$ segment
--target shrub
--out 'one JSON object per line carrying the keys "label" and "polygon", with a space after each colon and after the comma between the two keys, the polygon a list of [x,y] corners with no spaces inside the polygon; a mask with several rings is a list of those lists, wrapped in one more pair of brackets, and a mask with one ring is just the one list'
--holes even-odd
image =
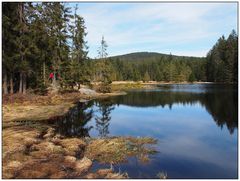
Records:
{"label": "shrub", "polygon": [[110,84],[104,84],[102,83],[99,87],[97,91],[103,93],[110,93],[111,92],[111,88]]}

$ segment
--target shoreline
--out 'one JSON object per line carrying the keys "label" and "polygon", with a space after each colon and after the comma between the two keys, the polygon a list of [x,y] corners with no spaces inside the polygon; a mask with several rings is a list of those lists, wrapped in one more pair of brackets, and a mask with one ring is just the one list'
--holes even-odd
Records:
{"label": "shoreline", "polygon": [[[89,150],[90,146],[95,145],[95,140],[93,139],[90,145],[85,138],[70,138],[62,136],[55,130],[54,126],[43,121],[53,118],[64,116],[78,101],[82,102],[114,96],[127,94],[124,92],[116,92],[106,94],[82,95],[80,93],[60,95],[51,95],[46,97],[38,96],[37,98],[39,102],[34,102],[35,100],[30,97],[22,102],[3,104],[2,111],[3,115],[2,128],[2,138],[3,142],[2,149],[3,178],[7,179],[16,178],[33,178],[76,178],[104,178],[115,179],[128,178],[127,173],[116,173],[111,169],[100,169],[93,173],[90,170],[98,152],[98,150]],[[109,140],[118,143],[126,138],[119,138],[117,139],[100,139],[103,147]],[[107,150],[103,150],[102,154],[108,154]],[[123,146],[127,146],[124,141]],[[61,167],[68,168],[63,170]],[[128,154],[132,153],[130,149]],[[88,150],[86,154],[84,150]],[[112,157],[113,161],[116,158]]]}
{"label": "shoreline", "polygon": [[96,99],[100,99],[114,96],[125,95],[127,90],[136,89],[155,89],[157,85],[191,84],[221,84],[223,83],[205,82],[177,82],[179,83],[173,82],[161,82],[151,81],[147,82],[127,81],[113,81],[111,85],[113,92],[111,93],[102,93],[86,94],[82,94],[78,92],[59,94],[51,94],[47,96],[41,96],[33,94],[31,95],[20,95],[16,94],[10,95],[3,95],[2,114],[3,112],[3,126],[4,128],[4,123],[8,123],[12,121],[26,120],[37,120],[37,121],[49,119],[54,116],[61,116],[67,113],[70,108],[74,106],[76,102],[81,102],[90,101]]}
{"label": "shoreline", "polygon": [[180,82],[176,82],[172,81],[168,82],[160,81],[150,81],[146,82],[140,81],[114,81],[113,80],[112,85],[117,85],[132,84],[136,84],[149,85],[147,84],[152,85],[158,85],[173,84],[224,84],[228,85],[228,84],[232,85],[230,84],[238,84],[235,82],[230,83],[218,82],[212,82],[202,81],[186,82],[188,81]]}
{"label": "shoreline", "polygon": [[[41,121],[52,117],[62,116],[68,112],[71,107],[75,105],[74,101],[78,100],[82,102],[114,96],[127,94],[124,92],[115,92],[106,94],[97,94],[93,96],[77,96],[70,100],[66,98],[73,94],[68,94],[61,98],[57,99],[55,94],[55,99],[50,101],[51,105],[44,105],[43,102],[37,103],[41,105],[27,105],[23,104],[13,105],[9,104],[3,107],[3,127],[2,131],[3,149],[2,155],[3,169],[3,179],[21,178],[20,179],[52,178],[57,179],[70,178],[97,179],[101,178],[110,179],[124,179],[129,178],[127,173],[115,172],[112,168],[111,164],[124,162],[128,157],[142,155],[141,157],[138,157],[139,161],[146,163],[149,161],[149,155],[157,152],[154,148],[150,148],[149,145],[153,145],[157,143],[155,139],[148,137],[125,137],[121,136],[117,137],[97,138],[83,137],[66,137],[58,133],[56,128],[52,125]],[[109,164],[109,168],[100,168],[94,172],[90,171],[95,161],[102,163]],[[6,111],[14,112],[12,116],[6,115]],[[25,123],[15,121],[16,119],[25,120]],[[35,123],[30,123],[31,119]],[[122,150],[119,156],[119,150]],[[128,147],[130,143],[132,146]]]}
{"label": "shoreline", "polygon": [[[154,89],[156,84],[154,81],[150,86],[148,83],[135,86],[125,87],[130,83],[120,84],[116,85],[117,91],[110,93],[99,93],[88,95],[77,93],[54,94],[46,96],[27,95],[19,98],[15,95],[13,101],[7,99],[2,107],[3,119],[2,137],[3,143],[3,178],[79,178],[110,178],[114,179],[119,178],[128,178],[127,173],[116,173],[111,169],[103,169],[101,168],[94,173],[90,172],[92,166],[96,160],[102,162],[109,158],[107,164],[124,160],[126,156],[139,153],[132,150],[127,150],[129,142],[139,148],[140,145],[149,144],[155,144],[154,138],[128,137],[98,138],[94,139],[90,138],[76,138],[78,137],[69,138],[59,134],[52,125],[42,122],[53,117],[63,116],[74,106],[77,101],[84,102],[114,96],[125,95],[126,92],[121,91],[121,85],[127,89],[136,88]],[[148,154],[155,151],[144,149],[142,160],[147,162],[148,158]],[[73,171],[69,175],[59,167],[59,163]],[[126,151],[120,155],[113,155],[121,148]],[[121,145],[120,147],[110,146],[112,145]],[[22,120],[26,121],[24,123],[20,122]],[[43,164],[41,160],[46,160]],[[30,121],[34,121],[33,125]],[[111,154],[108,153],[111,149]]]}
{"label": "shoreline", "polygon": [[[68,112],[70,108],[74,107],[76,102],[81,102],[90,101],[96,99],[106,98],[109,97],[122,95],[126,95],[126,92],[122,92],[118,91],[119,92],[108,93],[102,94],[104,93],[99,93],[91,95],[86,95],[78,93],[57,94],[45,96],[41,96],[33,95],[33,96],[37,97],[33,99],[31,97],[28,99],[22,101],[22,102],[17,100],[14,102],[9,101],[8,103],[3,103],[2,110],[3,116],[3,127],[5,126],[4,124],[7,123],[15,121],[26,120],[26,121],[30,120],[34,120],[38,121],[50,119],[51,117],[62,116]],[[12,96],[16,96],[18,95],[14,95]]]}

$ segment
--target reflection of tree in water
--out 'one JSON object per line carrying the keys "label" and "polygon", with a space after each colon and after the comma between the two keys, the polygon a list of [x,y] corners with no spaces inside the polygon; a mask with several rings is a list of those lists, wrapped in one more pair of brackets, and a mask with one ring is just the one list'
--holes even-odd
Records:
{"label": "reflection of tree in water", "polygon": [[67,113],[61,120],[57,121],[58,127],[58,131],[59,133],[68,137],[84,137],[89,136],[89,132],[92,128],[92,126],[88,127],[86,127],[86,125],[91,119],[93,115],[93,110],[88,108],[92,107],[93,103],[92,101],[88,101],[90,102],[86,102],[82,103],[80,102]]}
{"label": "reflection of tree in water", "polygon": [[193,104],[197,102],[198,102],[199,98],[202,94],[189,93],[185,92],[159,92],[157,91],[153,92],[147,91],[145,92],[130,92],[125,96],[118,96],[114,98],[113,98],[117,104],[122,104],[135,107],[149,107],[160,106],[164,107],[167,106],[172,107],[172,105],[176,103],[187,104]]}
{"label": "reflection of tree in water", "polygon": [[238,126],[238,97],[237,92],[231,92],[221,93],[218,92],[214,93],[209,93],[205,95],[204,104],[207,110],[212,116],[217,125],[222,128],[225,124],[231,134],[234,132],[234,128],[237,128]]}
{"label": "reflection of tree in water", "polygon": [[125,96],[120,96],[113,98],[117,104],[122,104],[130,106],[139,107],[143,107],[160,106],[164,107],[169,106],[170,110],[173,104],[178,103],[185,105],[199,103],[206,108],[206,109],[212,116],[217,125],[222,128],[225,124],[231,134],[235,131],[233,130],[238,127],[238,97],[236,88],[229,87],[231,88],[226,87],[222,90],[221,87],[215,88],[211,87],[211,89],[204,92],[185,92],[163,91],[156,91],[134,92],[130,92]]}
{"label": "reflection of tree in water", "polygon": [[96,127],[99,132],[99,136],[102,137],[106,137],[109,133],[109,123],[110,125],[111,115],[110,117],[111,112],[114,108],[113,104],[109,99],[105,99],[98,102],[97,103],[99,116],[98,114],[95,119],[96,121]]}

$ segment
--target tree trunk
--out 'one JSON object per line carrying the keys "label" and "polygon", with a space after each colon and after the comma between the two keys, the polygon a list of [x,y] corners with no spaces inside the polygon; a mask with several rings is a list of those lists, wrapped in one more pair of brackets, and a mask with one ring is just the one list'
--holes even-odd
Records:
{"label": "tree trunk", "polygon": [[26,78],[26,73],[24,73],[23,76],[23,85],[22,83],[23,89],[23,94],[26,94],[26,85],[27,87]]}
{"label": "tree trunk", "polygon": [[[24,23],[23,10],[24,12],[24,5],[23,3],[19,3],[18,6],[18,12],[20,24],[21,25]],[[24,73],[20,72],[19,90],[19,93],[23,93],[23,74]],[[23,46],[23,42],[22,41],[18,42],[20,43],[20,50],[19,48],[20,52],[21,61],[20,65],[23,62],[24,58],[23,52],[22,50]],[[24,33],[24,29],[23,26],[21,26],[20,30],[20,35],[21,37]]]}
{"label": "tree trunk", "polygon": [[46,81],[45,73],[46,75],[45,64],[45,60],[43,63],[43,82],[45,86],[46,84],[45,79]]}
{"label": "tree trunk", "polygon": [[54,74],[52,83],[55,88],[56,85],[56,71],[54,69]]}
{"label": "tree trunk", "polygon": [[23,82],[23,74],[21,72],[20,74],[19,87],[19,93],[22,93],[23,88],[22,84]]}
{"label": "tree trunk", "polygon": [[10,77],[10,93],[13,94],[14,93],[13,86],[13,74],[11,74]]}
{"label": "tree trunk", "polygon": [[8,94],[8,90],[7,81],[7,74],[6,71],[3,75],[3,94]]}

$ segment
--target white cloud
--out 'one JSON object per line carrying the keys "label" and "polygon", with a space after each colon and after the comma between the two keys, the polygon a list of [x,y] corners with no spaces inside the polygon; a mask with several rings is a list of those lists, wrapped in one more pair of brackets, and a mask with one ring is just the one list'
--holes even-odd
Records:
{"label": "white cloud", "polygon": [[[188,52],[194,56],[206,54],[205,49],[211,47],[209,45],[203,50],[195,50],[191,51],[193,46],[197,47],[197,43],[202,40],[212,38],[216,39],[224,33],[220,33],[222,26],[235,28],[237,15],[233,18],[234,12],[232,10],[233,5],[224,3],[93,3],[81,9],[81,2],[79,8],[79,14],[85,18],[86,25],[88,33],[87,40],[89,43],[91,56],[95,54],[95,48],[91,49],[91,47],[96,47],[99,43],[102,35],[104,35],[109,45],[115,49],[119,46],[125,45],[127,50],[132,46],[136,46],[136,50],[141,46],[152,43],[156,45],[153,46],[161,45],[160,48],[165,46],[163,44],[173,45],[173,47],[189,44],[190,49],[186,48],[185,52]],[[115,54],[115,52],[108,52],[111,54]],[[207,17],[215,17],[213,18],[205,18]],[[219,28],[217,31],[215,27]],[[226,31],[231,31],[231,29]]]}

